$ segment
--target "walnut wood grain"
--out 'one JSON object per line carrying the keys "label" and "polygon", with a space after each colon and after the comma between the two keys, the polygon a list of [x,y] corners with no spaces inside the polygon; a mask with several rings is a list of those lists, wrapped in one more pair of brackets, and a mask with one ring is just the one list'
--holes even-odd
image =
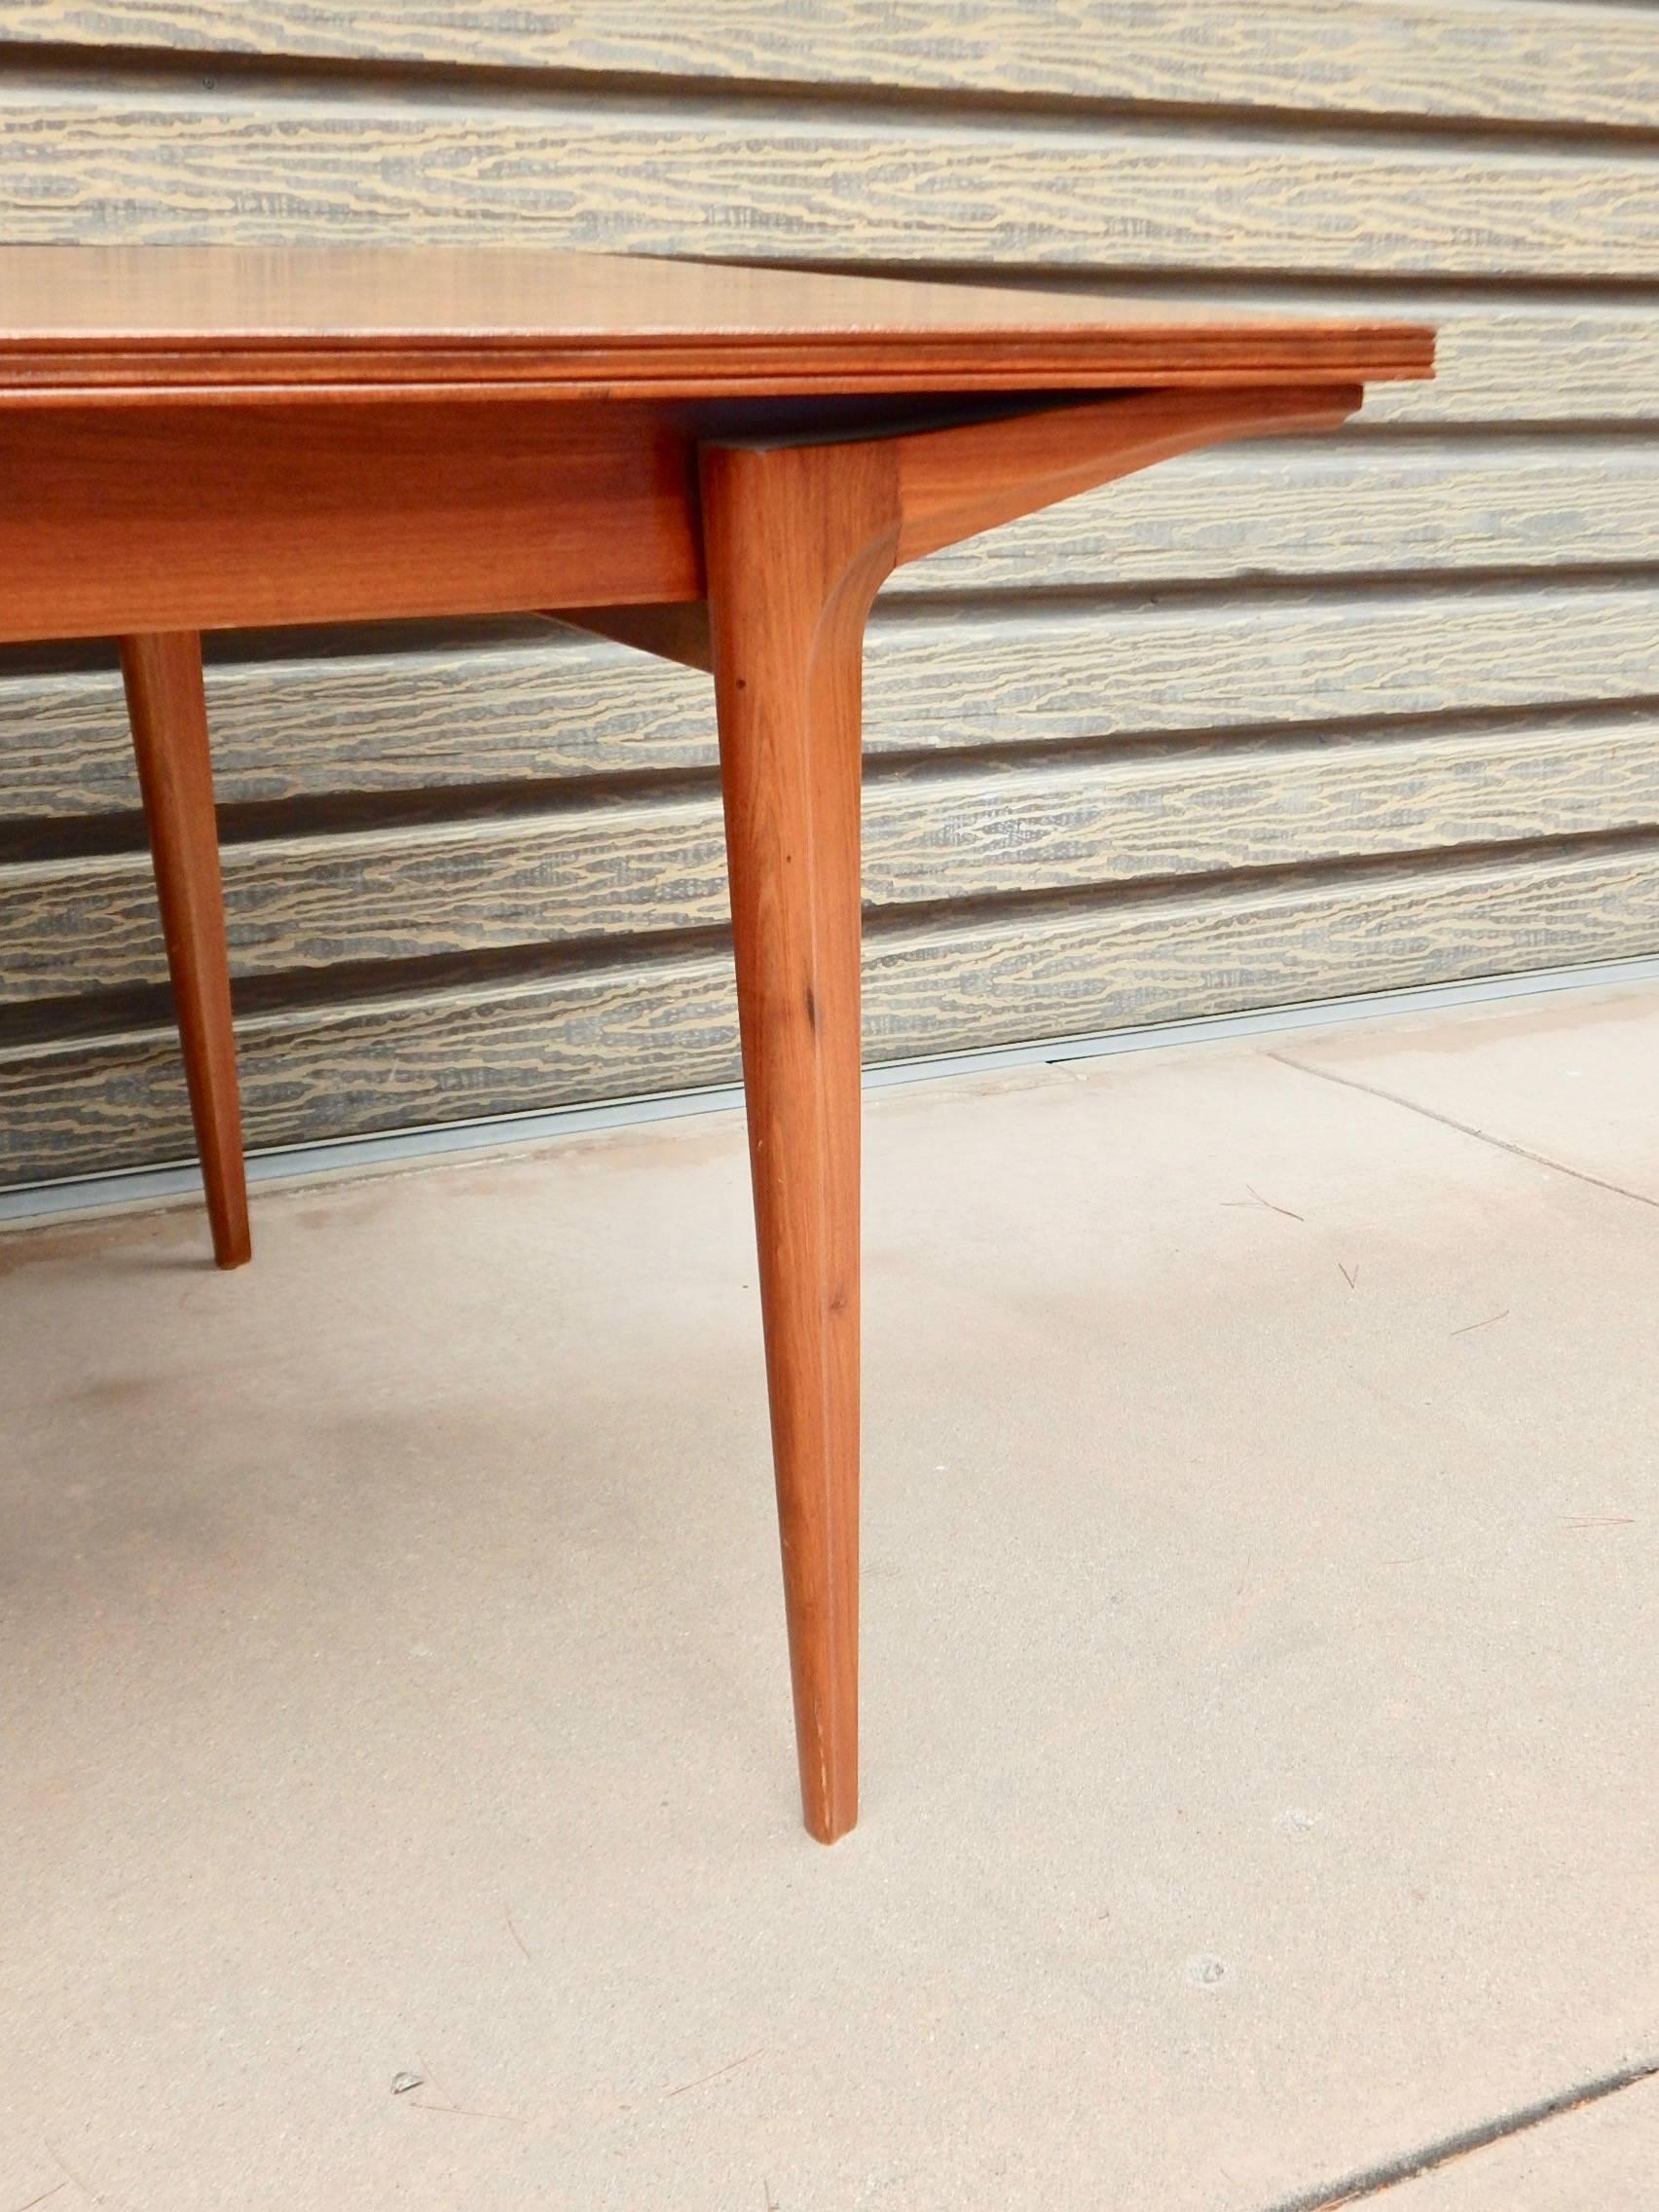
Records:
{"label": "walnut wood grain", "polygon": [[[1148,393],[888,438],[702,446],[699,478],[739,1010],[788,1622],[801,1796],[808,1830],[831,1844],[859,1820],[859,1117],[863,633],[873,596],[896,564],[1212,439],[1341,423],[1366,397],[1362,387]],[[633,613],[623,633],[679,660],[686,656],[683,616],[667,609]]]}
{"label": "walnut wood grain", "polygon": [[404,389],[534,388],[540,396],[678,398],[821,393],[1093,388],[1126,383],[1367,381],[1430,373],[1432,330],[1403,321],[1259,315],[1136,300],[754,270],[712,264],[528,249],[119,247],[0,247],[0,391],[14,403],[78,396],[330,389],[369,394]]}
{"label": "walnut wood grain", "polygon": [[1232,388],[1194,392],[1159,392],[1100,401],[1089,407],[1059,407],[995,422],[906,436],[895,441],[903,520],[895,559],[905,563],[1174,456],[1225,439],[1336,426],[1360,408],[1365,393],[1359,384]]}
{"label": "walnut wood grain", "polygon": [[67,406],[37,414],[0,400],[0,639],[23,640],[145,630],[527,610],[556,599],[674,600],[701,592],[701,570],[691,493],[692,452],[685,433],[661,410],[641,406],[408,400],[393,404],[276,403]]}
{"label": "walnut wood grain", "polygon": [[878,586],[897,563],[1211,438],[1272,426],[1339,423],[1361,402],[1358,387],[1147,395],[914,434],[829,443],[705,444],[700,488],[742,1043],[802,1804],[808,1830],[828,1844],[856,1824],[858,1799],[859,1239],[862,660],[865,621]]}
{"label": "walnut wood grain", "polygon": [[252,1257],[211,770],[199,638],[190,633],[123,637],[122,662],[191,1107],[206,1196],[215,1261],[222,1270],[240,1266]]}
{"label": "walnut wood grain", "polygon": [[713,662],[708,610],[705,601],[647,604],[625,608],[571,607],[545,609],[552,619],[703,673],[712,673]]}
{"label": "walnut wood grain", "polygon": [[859,849],[863,630],[868,608],[895,556],[902,515],[897,460],[890,446],[863,443],[843,447],[706,448],[701,486],[740,1016],[800,1780],[806,1826],[827,1844],[855,1825],[858,1799],[860,860]]}
{"label": "walnut wood grain", "polygon": [[[1335,384],[1161,392],[1105,399],[1086,407],[1060,406],[880,440],[880,452],[896,472],[899,529],[892,565],[904,564],[1054,502],[1218,440],[1338,426],[1363,403],[1363,386]],[[617,609],[569,608],[549,609],[558,619],[696,669],[713,667],[707,612],[673,604]],[[825,445],[826,457],[850,448]]]}

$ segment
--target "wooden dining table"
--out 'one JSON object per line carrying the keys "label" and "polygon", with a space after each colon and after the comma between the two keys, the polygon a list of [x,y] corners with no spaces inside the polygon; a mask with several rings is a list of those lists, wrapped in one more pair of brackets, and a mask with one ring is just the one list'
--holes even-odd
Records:
{"label": "wooden dining table", "polygon": [[1433,331],[1403,322],[1260,315],[1057,291],[890,280],[530,249],[507,250],[0,247],[0,642],[117,637],[216,1262],[233,1269],[251,1254],[201,636],[217,628],[538,611],[711,673],[717,706],[740,1024],[800,1787],[807,1828],[828,1843],[855,1825],[858,1792],[861,682],[865,618],[897,565],[1191,449],[1240,437],[1332,428],[1359,409],[1367,383],[1431,375]]}

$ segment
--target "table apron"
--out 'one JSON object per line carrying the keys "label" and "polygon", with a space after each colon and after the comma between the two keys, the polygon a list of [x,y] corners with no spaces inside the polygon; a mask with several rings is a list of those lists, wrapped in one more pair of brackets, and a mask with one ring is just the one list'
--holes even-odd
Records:
{"label": "table apron", "polygon": [[402,400],[388,404],[155,404],[124,411],[90,405],[0,411],[0,642],[157,631],[514,612],[571,603],[622,605],[695,601],[703,591],[692,436],[672,408],[639,404]]}

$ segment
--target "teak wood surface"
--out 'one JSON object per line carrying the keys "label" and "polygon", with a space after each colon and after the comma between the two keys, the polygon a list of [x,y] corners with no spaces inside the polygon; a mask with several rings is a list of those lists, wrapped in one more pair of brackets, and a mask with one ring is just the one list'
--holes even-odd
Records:
{"label": "teak wood surface", "polygon": [[199,643],[205,628],[542,609],[714,674],[797,1748],[806,1826],[830,1842],[858,1818],[860,811],[862,645],[870,601],[895,566],[1195,447],[1256,434],[1335,426],[1360,407],[1366,383],[1431,374],[1433,332],[1411,324],[1249,316],[1092,298],[538,252],[0,249],[0,641],[118,636],[216,1258],[228,1268],[249,1257],[226,948]]}

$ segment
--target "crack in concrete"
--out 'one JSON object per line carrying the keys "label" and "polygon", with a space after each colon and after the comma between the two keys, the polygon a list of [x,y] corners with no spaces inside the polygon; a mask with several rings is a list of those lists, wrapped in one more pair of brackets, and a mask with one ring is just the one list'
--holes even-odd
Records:
{"label": "crack in concrete", "polygon": [[1390,1103],[1515,1157],[1603,1191],[1658,1209],[1659,1198],[1605,1180],[1376,1085],[1297,1060],[1283,1052],[1268,1051],[1261,1055],[1290,1069]]}
{"label": "crack in concrete", "polygon": [[1641,2061],[1575,2086],[1493,2120],[1455,2133],[1338,2182],[1318,2187],[1272,2205],[1266,2212],[1328,2212],[1372,2197],[1427,2174],[1455,2160],[1659,2076],[1659,2058]]}
{"label": "crack in concrete", "polygon": [[[1452,2134],[1400,2157],[1276,2203],[1267,2212],[1327,2212],[1376,2196],[1467,2156],[1659,2076],[1659,2059],[1641,2061],[1585,2083],[1496,2119]],[[1263,1055],[1290,1069],[1387,1102],[1527,1161],[1615,1196],[1651,1207],[1659,1207],[1659,1198],[1589,1173],[1379,1086],[1297,1060],[1285,1052],[1267,1051]]]}

